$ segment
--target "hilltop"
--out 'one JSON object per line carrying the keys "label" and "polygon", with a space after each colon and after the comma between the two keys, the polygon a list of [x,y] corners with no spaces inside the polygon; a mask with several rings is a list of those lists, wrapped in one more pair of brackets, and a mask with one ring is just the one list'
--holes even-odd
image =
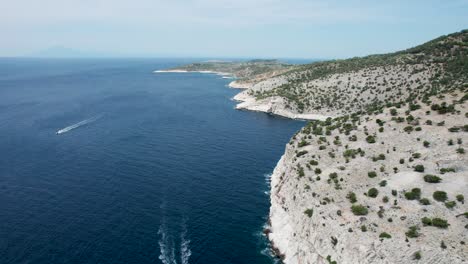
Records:
{"label": "hilltop", "polygon": [[468,82],[468,30],[441,37],[416,47],[393,53],[341,60],[318,62],[300,66],[268,79],[257,83],[236,97],[240,101],[244,101],[238,108],[269,112],[290,117],[299,114],[305,115],[310,114],[333,117],[356,111],[366,111],[382,107],[391,104],[411,101],[416,99],[423,100],[429,96],[459,88],[463,88]]}

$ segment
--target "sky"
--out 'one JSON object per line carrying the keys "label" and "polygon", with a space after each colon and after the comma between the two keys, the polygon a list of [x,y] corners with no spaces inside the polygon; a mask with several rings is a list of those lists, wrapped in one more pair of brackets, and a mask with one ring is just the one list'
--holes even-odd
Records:
{"label": "sky", "polygon": [[0,56],[27,56],[52,53],[60,49],[65,53],[72,49],[79,55],[122,57],[160,57],[265,58],[343,58],[396,51],[423,43],[436,37],[468,28],[468,0],[388,0],[384,1],[350,0],[234,0],[84,0],[0,0]]}

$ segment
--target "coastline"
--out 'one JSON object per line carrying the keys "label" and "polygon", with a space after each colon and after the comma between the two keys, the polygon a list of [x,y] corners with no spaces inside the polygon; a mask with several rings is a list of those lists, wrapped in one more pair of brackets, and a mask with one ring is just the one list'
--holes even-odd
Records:
{"label": "coastline", "polygon": [[283,105],[285,105],[283,98],[277,97],[260,101],[258,101],[252,96],[248,94],[248,89],[239,93],[232,99],[240,103],[238,103],[235,108],[238,110],[246,110],[258,112],[262,112],[275,115],[297,120],[318,120],[323,121],[330,117],[333,118],[333,116],[322,115],[316,114],[303,114],[295,113],[284,108]]}
{"label": "coastline", "polygon": [[235,78],[235,76],[233,74],[225,72],[209,71],[194,71],[182,70],[174,69],[172,70],[156,70],[152,72],[155,73],[195,73],[210,74],[214,74],[219,75],[225,77],[231,77]]}
{"label": "coastline", "polygon": [[[289,223],[291,219],[286,210],[280,206],[282,198],[278,196],[282,174],[287,171],[285,161],[288,156],[288,149],[286,145],[285,152],[280,158],[272,173],[270,185],[270,207],[267,226],[263,231],[270,244],[270,249],[273,256],[280,259],[284,263],[294,263],[294,251],[291,249],[300,246],[297,244],[294,247],[294,240],[291,236],[293,228]],[[248,94],[249,89],[253,87],[256,83],[235,80],[226,85],[230,88],[242,90],[231,99],[238,102],[234,109],[238,110],[242,110],[267,113],[273,115],[296,120],[319,120],[323,121],[332,116],[328,116],[315,114],[300,114],[291,112],[283,107],[285,105],[281,98],[275,98],[268,100],[258,101],[252,96]],[[236,78],[235,74],[230,73],[210,71],[163,70],[158,70],[153,73],[191,73],[216,74],[224,77],[229,76]],[[316,253],[316,259],[317,263],[321,263],[325,259]]]}

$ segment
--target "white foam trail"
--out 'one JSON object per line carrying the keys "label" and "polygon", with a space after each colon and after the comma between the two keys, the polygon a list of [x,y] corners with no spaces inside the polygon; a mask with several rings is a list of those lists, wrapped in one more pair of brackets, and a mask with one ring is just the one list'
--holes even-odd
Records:
{"label": "white foam trail", "polygon": [[189,259],[192,253],[189,247],[190,242],[191,241],[186,238],[186,232],[187,232],[185,224],[183,226],[183,230],[181,236],[181,243],[180,252],[181,264],[187,264],[189,263]]}
{"label": "white foam trail", "polygon": [[100,115],[93,117],[79,122],[72,125],[66,127],[57,131],[56,134],[62,134],[70,131],[84,125],[95,121],[101,118],[102,116],[103,115]]}
{"label": "white foam trail", "polygon": [[166,229],[164,224],[162,224],[159,229],[158,233],[160,236],[159,244],[160,248],[160,254],[159,258],[162,262],[164,264],[177,264],[176,260],[175,259],[175,252],[172,243],[170,243],[165,230]]}

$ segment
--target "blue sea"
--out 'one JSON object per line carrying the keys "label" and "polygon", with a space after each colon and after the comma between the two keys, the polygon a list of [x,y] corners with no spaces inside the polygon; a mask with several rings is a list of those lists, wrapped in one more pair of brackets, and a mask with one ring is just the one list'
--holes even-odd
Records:
{"label": "blue sea", "polygon": [[0,62],[0,263],[145,263],[184,264],[271,263],[275,261],[269,254],[267,241],[262,233],[269,211],[268,180],[289,139],[305,123],[260,113],[235,110],[231,98],[240,91],[226,87],[231,80],[212,74],[188,73],[152,73],[157,70],[196,61],[192,59],[36,59],[2,58]]}

